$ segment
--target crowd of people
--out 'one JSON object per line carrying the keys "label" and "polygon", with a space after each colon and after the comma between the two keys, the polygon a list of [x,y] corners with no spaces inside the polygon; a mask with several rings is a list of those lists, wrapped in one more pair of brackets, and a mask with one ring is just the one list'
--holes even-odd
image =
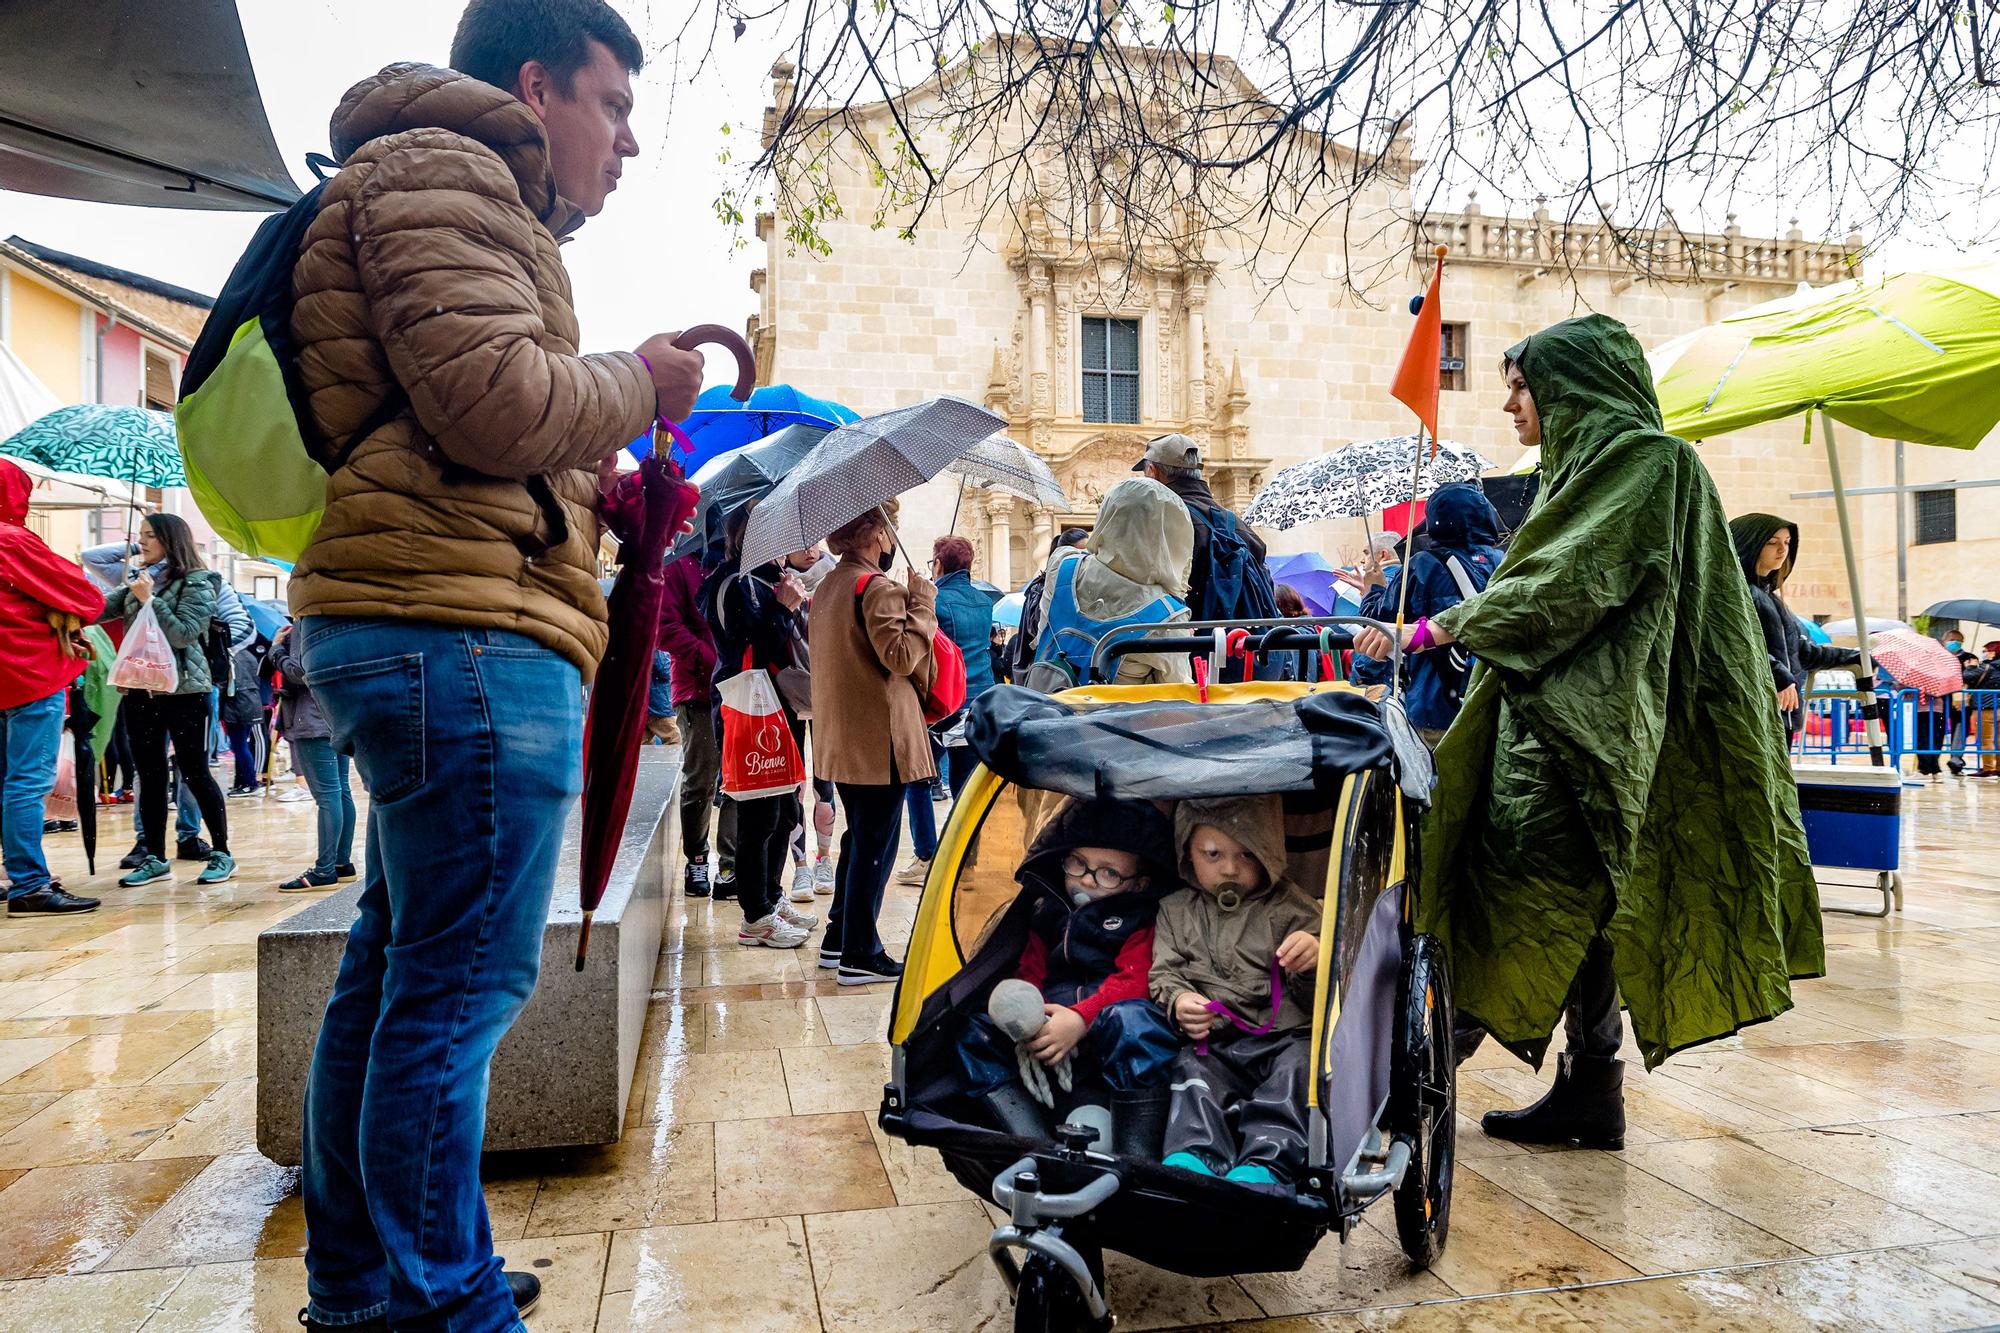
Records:
{"label": "crowd of people", "polygon": [[[367,785],[366,879],[311,1066],[303,1112],[309,1328],[514,1328],[540,1286],[495,1256],[479,1180],[488,1063],[536,984],[565,818],[581,787],[582,698],[608,643],[595,509],[616,452],[659,420],[685,419],[701,386],[702,359],[662,332],[628,352],[583,355],[559,242],[604,207],[636,145],[629,122],[641,44],[602,0],[471,0],[444,68],[398,63],[353,87],[333,114],[334,174],[296,262],[293,328],[312,433],[349,444],[290,589],[293,620],[265,642],[177,516],[150,513],[135,540],[67,561],[26,528],[27,478],[0,459],[0,787],[10,915],[91,910],[49,874],[39,834],[65,722],[105,716],[137,797],[127,890],[171,877],[168,841],[205,886],[235,877],[227,796],[262,793],[273,720],[317,811],[312,862],[280,889],[317,892],[357,877],[350,763]],[[1622,1008],[1648,1061],[1783,1011],[1790,980],[1822,968],[1818,914],[1786,758],[1809,673],[1849,658],[1810,643],[1781,593],[1798,551],[1797,524],[1764,514],[1724,523],[1712,484],[1686,444],[1664,433],[1639,344],[1616,322],[1594,315],[1545,329],[1507,353],[1505,406],[1523,443],[1541,446],[1545,478],[1537,508],[1511,537],[1476,485],[1443,486],[1430,498],[1426,533],[1370,555],[1356,572],[1365,614],[1397,628],[1358,632],[1344,672],[1395,694],[1436,755],[1439,784],[1424,830],[1419,924],[1448,947],[1458,990],[1460,1059],[1489,1035],[1537,1064],[1559,1024],[1568,1047],[1541,1102],[1484,1118],[1488,1134],[1528,1142],[1622,1146]],[[819,935],[817,965],[842,986],[879,986],[902,974],[881,925],[889,885],[921,886],[937,853],[936,800],[962,792],[976,765],[960,713],[926,716],[945,673],[962,669],[967,703],[1008,682],[1050,691],[1090,678],[1093,643],[1115,628],[1305,616],[1297,590],[1271,583],[1263,541],[1209,490],[1199,442],[1167,433],[1103,497],[1092,527],[1057,534],[1007,639],[960,536],[938,538],[922,567],[903,549],[894,500],[865,510],[808,548],[746,568],[748,499],[668,562],[658,632],[652,734],[681,748],[681,889],[690,903],[736,900],[740,946],[797,949]],[[967,1079],[1004,1128],[1047,1135],[1030,1071],[1079,1064],[1109,1086],[1111,1140],[1185,1170],[1269,1188],[1297,1179],[1306,1148],[1304,1033],[1320,954],[1318,889],[1291,881],[1278,799],[1219,795],[1162,812],[1148,802],[1072,801],[1039,829],[1020,870],[1037,898],[1030,940],[1012,971],[1044,1005],[1032,1039],[976,1024],[961,1050]],[[729,791],[723,693],[749,671],[776,682],[779,718],[809,765],[795,786]],[[1177,647],[1139,645],[1108,671],[1117,684],[1189,684],[1198,660]],[[121,688],[115,642],[141,635],[165,643],[159,685]],[[1988,644],[1966,687],[2000,687],[2000,644]],[[218,720],[235,763],[228,794],[209,766]],[[1299,662],[1250,661],[1224,678],[1300,672]]]}

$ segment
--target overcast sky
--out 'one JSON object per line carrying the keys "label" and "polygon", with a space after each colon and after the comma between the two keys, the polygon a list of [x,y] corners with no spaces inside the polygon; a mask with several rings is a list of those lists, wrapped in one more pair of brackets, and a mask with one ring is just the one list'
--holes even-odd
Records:
{"label": "overcast sky", "polygon": [[[750,38],[724,44],[700,75],[656,61],[636,82],[635,128],[643,151],[604,210],[565,247],[587,351],[629,347],[653,332],[708,321],[739,327],[755,305],[747,276],[762,260],[762,246],[737,249],[710,209],[728,171],[716,161],[725,121],[740,127],[736,145],[750,147],[766,101],[776,34],[753,27]],[[403,59],[445,63],[461,0],[239,0],[245,33],[277,143],[296,177],[305,181],[304,154],[327,149],[327,116],[347,87],[386,64]],[[214,294],[262,215],[114,207],[0,192],[0,235],[10,234]],[[650,51],[664,48],[688,5],[711,8],[700,0],[615,0]],[[1915,236],[1891,239],[1875,262],[1876,271],[1947,257]],[[711,382],[724,378],[723,367],[712,362]]]}

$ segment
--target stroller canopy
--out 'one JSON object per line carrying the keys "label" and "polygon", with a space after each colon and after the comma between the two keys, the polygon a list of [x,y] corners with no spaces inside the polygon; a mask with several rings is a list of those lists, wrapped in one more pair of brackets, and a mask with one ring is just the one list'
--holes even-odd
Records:
{"label": "stroller canopy", "polygon": [[1228,792],[1337,794],[1348,774],[1389,765],[1394,748],[1378,708],[1356,692],[1319,692],[1294,699],[1204,703],[1160,700],[1080,708],[1024,687],[1001,685],[981,695],[969,708],[965,739],[986,767],[1008,782],[1086,799],[1176,800]]}

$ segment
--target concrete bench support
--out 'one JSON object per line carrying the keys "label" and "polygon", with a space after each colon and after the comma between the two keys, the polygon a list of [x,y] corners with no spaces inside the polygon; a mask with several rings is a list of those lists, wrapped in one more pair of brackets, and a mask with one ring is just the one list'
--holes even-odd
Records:
{"label": "concrete bench support", "polygon": [[[573,811],[559,864],[538,989],[497,1051],[492,1067],[486,1135],[488,1151],[612,1143],[621,1133],[665,921],[666,898],[678,862],[678,748],[647,746],[642,752],[630,813],[607,893],[595,916],[587,968],[578,974],[573,963],[581,920],[577,894],[579,819]],[[362,886],[355,883],[261,933],[258,943],[258,1148],[273,1161],[290,1165],[301,1161],[301,1118],[310,1059]]]}

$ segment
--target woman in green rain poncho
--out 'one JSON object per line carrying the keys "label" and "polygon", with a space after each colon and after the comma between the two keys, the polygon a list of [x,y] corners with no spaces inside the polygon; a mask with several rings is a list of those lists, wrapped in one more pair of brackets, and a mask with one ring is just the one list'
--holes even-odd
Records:
{"label": "woman in green rain poncho", "polygon": [[[1564,1017],[1568,1047],[1549,1094],[1525,1111],[1488,1113],[1485,1132],[1518,1141],[1623,1146],[1620,992],[1648,1069],[1675,1052],[1776,1016],[1791,1006],[1789,979],[1823,973],[1819,910],[1763,640],[1713,483],[1690,445],[1665,432],[1643,351],[1623,324],[1596,314],[1551,326],[1507,352],[1508,408],[1523,443],[1542,446],[1542,492],[1487,589],[1435,618],[1402,629],[1409,648],[1460,641],[1481,663],[1462,711],[1438,749],[1436,798],[1423,830],[1418,924],[1446,943],[1462,1023],[1484,1029],[1538,1068],[1557,1017]],[[1371,630],[1356,642],[1369,656],[1385,656],[1389,638]]]}

